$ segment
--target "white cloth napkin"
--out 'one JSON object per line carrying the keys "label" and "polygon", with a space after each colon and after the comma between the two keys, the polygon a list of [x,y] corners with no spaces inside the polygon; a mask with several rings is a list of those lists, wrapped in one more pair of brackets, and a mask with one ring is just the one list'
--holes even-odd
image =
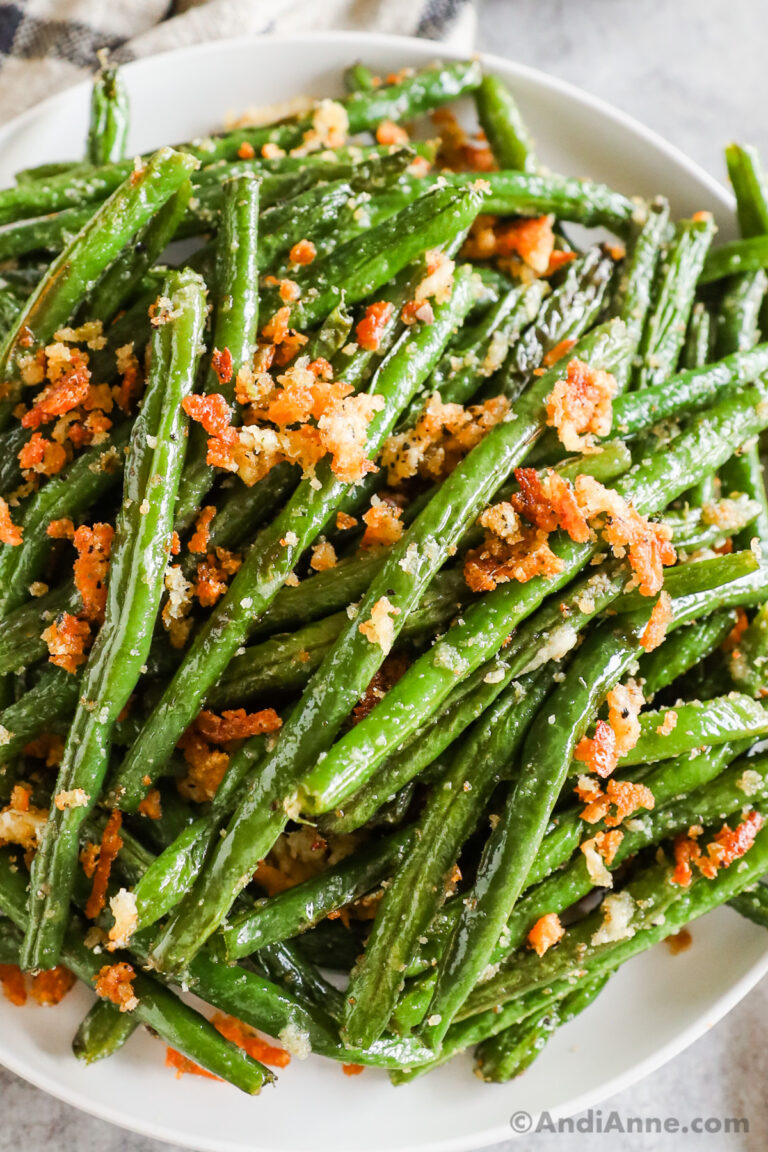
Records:
{"label": "white cloth napkin", "polygon": [[474,42],[475,16],[472,0],[177,0],[176,4],[163,0],[18,0],[0,5],[0,123],[40,100],[88,76],[97,66],[96,51],[105,46],[118,62],[198,42],[266,33],[304,33],[310,30],[350,29],[422,36],[456,44],[470,52]]}

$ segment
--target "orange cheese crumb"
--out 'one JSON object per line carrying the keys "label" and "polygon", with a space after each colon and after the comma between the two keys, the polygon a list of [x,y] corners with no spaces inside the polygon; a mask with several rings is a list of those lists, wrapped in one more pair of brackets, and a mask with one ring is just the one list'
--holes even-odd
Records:
{"label": "orange cheese crumb", "polygon": [[112,865],[123,845],[123,841],[119,834],[122,823],[122,813],[115,808],[110,814],[103,832],[93,878],[92,888],[85,909],[85,916],[90,919],[95,919],[105,907],[106,896]]}
{"label": "orange cheese crumb", "polygon": [[107,576],[114,529],[109,523],[97,523],[90,527],[83,525],[76,529],[73,539],[74,546],[78,554],[74,564],[74,581],[83,603],[83,614],[88,620],[103,621],[107,595]]}
{"label": "orange cheese crumb", "polygon": [[378,301],[367,306],[363,317],[358,323],[355,330],[358,344],[363,348],[370,351],[378,350],[384,330],[393,313],[393,305],[385,301]]}
{"label": "orange cheese crumb", "polygon": [[11,518],[9,508],[7,502],[0,496],[0,543],[12,546],[16,546],[22,543],[23,529],[13,524]]}
{"label": "orange cheese crumb", "polygon": [[210,525],[216,514],[217,508],[213,505],[208,505],[203,508],[197,518],[195,526],[195,531],[189,540],[188,548],[191,553],[204,553],[207,548],[210,536]]}
{"label": "orange cheese crumb", "polygon": [[648,622],[640,638],[640,643],[646,652],[650,652],[659,646],[665,638],[668,626],[672,619],[671,600],[668,593],[662,591],[653,609]]}
{"label": "orange cheese crumb", "polygon": [[68,613],[61,613],[41,635],[48,648],[50,662],[73,674],[86,658],[86,650],[90,643],[91,636],[89,624]]}
{"label": "orange cheese crumb", "polygon": [[557,430],[558,438],[567,451],[580,452],[594,444],[596,438],[605,437],[610,433],[612,422],[612,400],[617,391],[616,379],[609,373],[593,368],[575,357],[567,365],[565,378],[557,381],[546,401],[547,424]]}
{"label": "orange cheese crumb", "polygon": [[565,935],[565,929],[556,913],[548,913],[538,919],[528,933],[527,940],[530,947],[534,949],[540,958]]}
{"label": "orange cheese crumb", "polygon": [[95,991],[101,998],[106,999],[118,1006],[121,1012],[131,1011],[137,1007],[139,1002],[132,985],[137,975],[130,964],[121,961],[111,965],[102,966],[94,985]]}

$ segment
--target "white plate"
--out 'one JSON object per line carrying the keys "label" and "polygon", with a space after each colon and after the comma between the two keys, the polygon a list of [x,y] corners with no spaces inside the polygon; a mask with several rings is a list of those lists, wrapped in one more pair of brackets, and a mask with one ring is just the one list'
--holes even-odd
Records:
{"label": "white plate", "polygon": [[[512,1113],[569,1113],[594,1104],[671,1059],[733,1007],[768,969],[765,934],[726,909],[693,926],[693,948],[674,958],[663,945],[625,966],[587,1013],[557,1033],[539,1061],[518,1081],[505,1086],[483,1086],[472,1076],[469,1061],[459,1061],[407,1087],[392,1089],[385,1074],[370,1070],[349,1080],[335,1063],[315,1058],[282,1071],[278,1088],[252,1100],[228,1086],[188,1076],[178,1082],[164,1066],[164,1048],[145,1033],[135,1035],[118,1057],[86,1070],[71,1055],[69,1043],[90,996],[81,988],[55,1010],[14,1008],[0,997],[0,1062],[30,1081],[86,1111],[143,1134],[214,1152],[458,1152],[509,1139]],[[349,33],[213,43],[135,62],[124,70],[133,108],[131,148],[139,151],[215,129],[227,112],[303,94],[322,95],[339,91],[341,69],[358,58],[380,70],[427,63],[439,49],[430,42]],[[732,202],[721,187],[671,146],[629,118],[568,85],[497,57],[486,57],[486,63],[509,81],[535,134],[543,160],[554,170],[606,181],[627,194],[667,193],[678,216],[703,208],[715,209],[724,235],[733,230]],[[35,108],[0,130],[0,187],[22,166],[81,155],[87,116],[88,87],[81,84]]]}

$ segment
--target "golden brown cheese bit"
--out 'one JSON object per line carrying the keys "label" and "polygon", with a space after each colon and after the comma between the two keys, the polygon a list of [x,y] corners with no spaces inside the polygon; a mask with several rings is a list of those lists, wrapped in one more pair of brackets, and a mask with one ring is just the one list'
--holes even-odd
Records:
{"label": "golden brown cheese bit", "polygon": [[68,613],[61,613],[41,635],[48,648],[50,662],[73,674],[86,659],[86,651],[91,641],[91,633],[89,623]]}
{"label": "golden brown cheese bit", "polygon": [[605,437],[610,433],[612,422],[612,400],[617,391],[616,379],[609,373],[589,366],[577,357],[568,362],[565,378],[556,382],[545,403],[547,415],[547,424],[556,429],[559,440],[568,452],[581,452],[595,444],[596,439]]}
{"label": "golden brown cheese bit", "polygon": [[645,651],[649,652],[660,646],[666,636],[668,627],[673,618],[671,599],[668,593],[662,591],[653,609],[648,622],[640,638],[640,643]]}
{"label": "golden brown cheese bit", "polygon": [[371,506],[362,518],[366,526],[361,542],[361,547],[365,550],[370,550],[382,547],[388,547],[397,542],[402,536],[404,529],[401,518],[402,510],[398,507],[374,495],[372,499]]}
{"label": "golden brown cheese bit", "polygon": [[494,426],[504,420],[509,410],[508,401],[503,397],[493,398],[481,404],[467,408],[455,403],[444,404],[438,393],[434,393],[428,400],[415,426],[407,431],[390,436],[383,446],[381,457],[382,466],[387,469],[389,483],[393,485],[418,474],[430,479],[440,478],[450,473],[467,453],[473,449]]}
{"label": "golden brown cheese bit", "polygon": [[626,781],[609,778],[605,786],[605,790],[600,789],[597,795],[592,798],[581,813],[581,819],[588,823],[604,822],[607,828],[617,827],[627,818],[640,809],[652,810],[655,805],[653,794],[647,786]]}
{"label": "golden brown cheese bit", "polygon": [[676,562],[676,554],[671,542],[671,529],[668,525],[653,523],[640,513],[613,489],[607,488],[591,476],[581,475],[576,480],[574,487],[577,501],[583,513],[592,526],[600,529],[603,538],[610,547],[614,556],[620,559],[627,555],[641,594],[650,597],[660,592],[663,584],[663,568]]}
{"label": "golden brown cheese bit", "polygon": [[114,964],[101,967],[94,985],[94,989],[99,996],[118,1006],[121,1012],[133,1011],[140,1003],[133,987],[133,982],[136,978],[136,973],[132,966],[125,962],[118,962]]}
{"label": "golden brown cheese bit", "polygon": [[400,614],[400,609],[393,605],[386,596],[382,596],[372,607],[369,619],[360,623],[358,629],[371,643],[379,646],[385,655],[389,655],[395,636],[393,617]]}
{"label": "golden brown cheese bit", "polygon": [[527,940],[530,947],[541,957],[565,935],[565,929],[556,913],[548,913],[538,919],[528,933]]}
{"label": "golden brown cheese bit", "polygon": [[332,544],[322,537],[312,548],[310,563],[310,567],[316,571],[324,571],[335,567],[338,562],[337,554]]}
{"label": "golden brown cheese bit", "polygon": [[22,543],[23,529],[13,524],[11,518],[10,511],[6,500],[0,497],[0,543],[12,546],[16,546]]}

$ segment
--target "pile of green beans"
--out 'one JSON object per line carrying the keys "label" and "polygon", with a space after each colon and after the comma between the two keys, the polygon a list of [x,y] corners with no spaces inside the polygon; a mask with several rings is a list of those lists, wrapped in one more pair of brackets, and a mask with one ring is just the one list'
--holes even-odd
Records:
{"label": "pile of green beans", "polygon": [[[752,148],[726,150],[743,238],[715,247],[716,223],[708,212],[679,220],[662,194],[646,204],[601,185],[544,171],[511,91],[473,60],[378,78],[361,63],[345,73],[346,96],[271,125],[245,126],[127,160],[130,109],[120,72],[105,58],[95,77],[84,157],[24,170],[0,196],[0,442],[0,961],[33,973],[62,964],[99,995],[73,1038],[73,1053],[87,1064],[117,1054],[141,1024],[205,1070],[254,1095],[275,1077],[176,995],[178,986],[276,1041],[343,1062],[384,1068],[401,1084],[475,1046],[479,1077],[498,1083],[523,1073],[558,1028],[591,1006],[620,964],[722,903],[767,927],[768,783],[768,510],[759,445],[768,424],[768,183]],[[403,127],[462,96],[472,98],[485,141],[435,140],[411,142]],[[588,411],[575,441],[556,426],[554,397],[579,373],[600,395],[605,420]],[[469,564],[491,546],[480,522],[494,506],[511,554],[486,586],[468,582]],[[569,535],[561,527],[595,483],[607,490],[612,510]],[[617,243],[570,244],[568,223],[612,230]],[[650,589],[634,568],[663,538],[670,544]],[[123,1003],[104,971],[120,963],[129,998]],[[199,246],[178,263],[169,241],[192,238]],[[91,529],[112,545],[91,557]],[[342,992],[323,975],[325,967],[347,978]],[[88,433],[93,408],[109,419]]]}

